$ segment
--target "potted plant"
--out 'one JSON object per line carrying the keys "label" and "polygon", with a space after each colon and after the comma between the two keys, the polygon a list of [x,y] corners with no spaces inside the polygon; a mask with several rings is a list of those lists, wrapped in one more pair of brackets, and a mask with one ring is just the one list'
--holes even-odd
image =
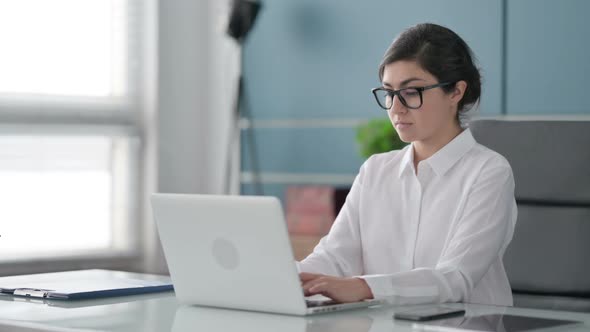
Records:
{"label": "potted plant", "polygon": [[388,118],[376,118],[362,124],[357,127],[356,138],[359,148],[359,152],[362,157],[367,158],[374,154],[378,153],[387,152],[393,150],[401,149],[407,145],[407,144],[400,139]]}

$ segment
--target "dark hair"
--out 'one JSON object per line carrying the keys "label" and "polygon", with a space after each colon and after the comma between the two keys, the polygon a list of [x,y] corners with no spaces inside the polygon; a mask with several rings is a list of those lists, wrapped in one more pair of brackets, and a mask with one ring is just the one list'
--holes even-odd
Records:
{"label": "dark hair", "polygon": [[[409,28],[402,32],[393,42],[387,50],[379,67],[379,77],[382,81],[385,66],[400,60],[414,60],[424,69],[436,77],[439,82],[456,82],[462,80],[466,81],[467,87],[463,97],[458,106],[458,114],[466,112],[479,102],[481,91],[481,77],[478,69],[473,62],[474,54],[464,40],[451,30],[438,24],[424,23]],[[445,92],[453,91],[455,84],[442,87]]]}

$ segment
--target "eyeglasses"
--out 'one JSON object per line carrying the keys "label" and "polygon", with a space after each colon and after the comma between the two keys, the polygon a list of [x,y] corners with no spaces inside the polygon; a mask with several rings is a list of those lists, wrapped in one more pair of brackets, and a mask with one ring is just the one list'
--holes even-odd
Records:
{"label": "eyeglasses", "polygon": [[410,109],[417,109],[421,107],[423,103],[423,97],[422,92],[426,90],[449,85],[455,82],[445,82],[423,87],[409,87],[397,90],[393,90],[384,88],[376,88],[372,89],[372,93],[373,93],[379,106],[385,110],[389,110],[393,105],[393,97],[397,95],[401,103],[406,107]]}

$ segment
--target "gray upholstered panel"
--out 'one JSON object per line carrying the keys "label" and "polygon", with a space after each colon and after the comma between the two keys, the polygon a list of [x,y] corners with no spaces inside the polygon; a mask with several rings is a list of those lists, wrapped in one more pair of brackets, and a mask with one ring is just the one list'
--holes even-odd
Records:
{"label": "gray upholstered panel", "polygon": [[504,155],[511,164],[515,176],[518,219],[513,240],[505,253],[504,261],[514,294],[515,306],[581,311],[590,311],[590,121],[537,121],[477,120],[470,125],[476,141]]}
{"label": "gray upholstered panel", "polygon": [[474,136],[478,142],[498,152],[507,158],[513,169],[516,185],[516,197],[520,200],[527,200],[590,204],[590,121],[522,121],[500,120],[477,120],[469,124]]}
{"label": "gray upholstered panel", "polygon": [[521,204],[518,208],[518,218],[513,239],[504,256],[504,261],[513,291],[522,291],[552,294],[590,295],[590,207],[568,207],[530,206]]}

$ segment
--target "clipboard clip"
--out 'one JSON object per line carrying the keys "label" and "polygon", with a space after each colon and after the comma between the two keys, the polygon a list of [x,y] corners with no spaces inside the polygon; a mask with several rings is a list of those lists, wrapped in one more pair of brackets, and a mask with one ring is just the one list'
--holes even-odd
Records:
{"label": "clipboard clip", "polygon": [[13,295],[29,297],[42,298],[47,298],[50,291],[53,291],[51,290],[46,289],[26,288],[19,288],[14,290]]}

